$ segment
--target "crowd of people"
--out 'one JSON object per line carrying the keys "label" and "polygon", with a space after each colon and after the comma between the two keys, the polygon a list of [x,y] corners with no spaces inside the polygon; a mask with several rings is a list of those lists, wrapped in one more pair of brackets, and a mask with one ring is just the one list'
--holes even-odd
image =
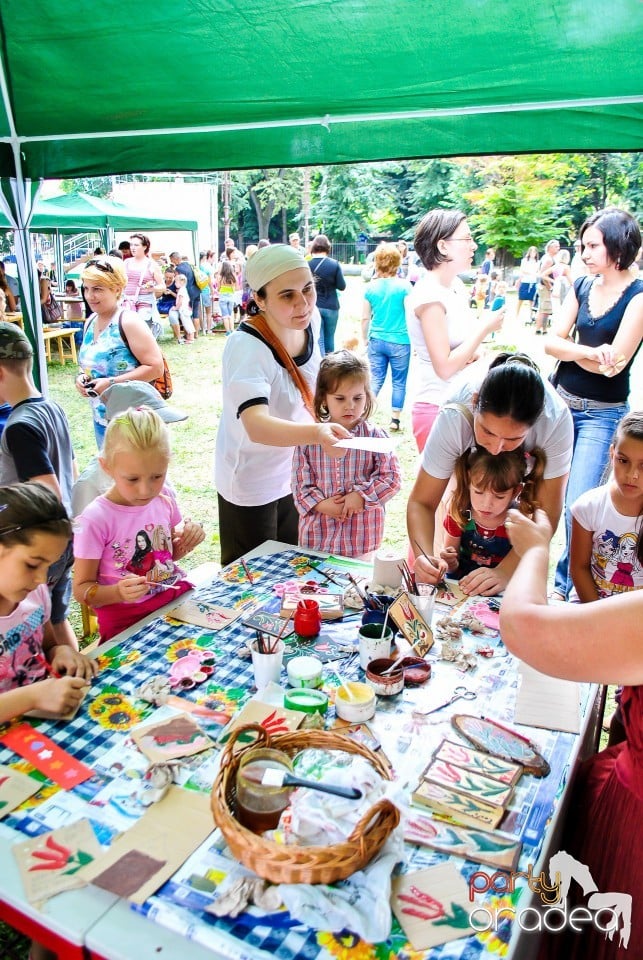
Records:
{"label": "crowd of people", "polygon": [[[96,611],[103,642],[192,586],[180,563],[204,538],[202,525],[182,515],[167,476],[171,444],[166,423],[178,418],[151,385],[163,372],[163,358],[155,336],[156,315],[166,311],[177,340],[211,332],[217,301],[227,336],[222,357],[222,410],[216,438],[215,471],[222,564],[229,564],[268,539],[353,557],[370,556],[383,542],[386,505],[401,489],[400,465],[385,432],[369,420],[389,367],[392,375],[391,431],[399,431],[411,351],[417,356],[418,382],[411,420],[421,462],[407,505],[408,537],[417,581],[432,584],[455,575],[466,595],[502,595],[502,635],[509,648],[541,670],[565,677],[624,685],[610,756],[594,759],[584,780],[584,834],[573,832],[579,857],[600,877],[601,849],[624,849],[625,833],[643,804],[639,681],[643,663],[635,639],[643,585],[643,412],[629,413],[630,371],[643,339],[643,282],[637,277],[642,235],[637,221],[627,212],[610,207],[587,218],[578,235],[582,271],[550,241],[541,257],[534,246],[527,250],[516,281],[518,318],[538,299],[536,331],[546,333],[545,350],[560,361],[549,381],[526,353],[484,353],[484,342],[501,328],[507,310],[491,247],[486,251],[473,310],[460,274],[470,270],[477,247],[465,215],[457,210],[430,210],[415,230],[413,263],[406,242],[378,246],[363,300],[361,347],[334,349],[343,274],[326,236],[316,237],[307,258],[296,234],[287,245],[261,243],[241,254],[230,239],[217,264],[208,252],[193,266],[173,252],[165,274],[151,256],[148,237],[133,234],[126,259],[121,250],[88,258],[80,279],[90,314],[84,326],[76,388],[91,406],[99,454],[79,493],[69,427],[62,407],[39,393],[32,378],[32,347],[16,325],[0,322],[0,401],[11,409],[0,443],[0,636],[9,666],[0,676],[0,721],[34,707],[62,712],[75,704],[96,667],[80,654],[67,617],[70,595]],[[552,599],[547,596],[548,543],[564,511],[566,536]],[[73,536],[69,520],[74,498],[78,507]],[[596,823],[602,824],[610,841],[596,837]],[[62,676],[52,682],[50,666]]]}

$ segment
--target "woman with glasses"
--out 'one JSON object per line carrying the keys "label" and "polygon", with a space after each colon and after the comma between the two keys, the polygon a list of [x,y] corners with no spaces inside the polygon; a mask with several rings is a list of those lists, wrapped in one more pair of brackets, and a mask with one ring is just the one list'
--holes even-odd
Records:
{"label": "woman with glasses", "polygon": [[75,381],[80,394],[91,402],[97,446],[101,448],[107,423],[105,407],[101,399],[102,393],[114,383],[135,380],[150,382],[163,374],[163,358],[159,347],[146,322],[134,311],[124,308],[121,301],[127,282],[127,276],[123,262],[116,257],[102,256],[87,260],[81,276],[85,297],[92,312],[86,324],[79,353],[80,374]]}
{"label": "woman with glasses", "polygon": [[484,311],[479,320],[470,310],[465,286],[458,275],[470,269],[477,246],[473,238],[464,213],[457,210],[436,209],[426,214],[417,227],[414,240],[415,250],[426,270],[417,282],[406,300],[406,318],[409,337],[418,359],[418,376],[419,388],[412,411],[412,427],[418,448],[421,453],[442,405],[451,391],[466,378],[466,367],[478,358],[480,345],[488,334],[501,328],[505,310]]}
{"label": "woman with glasses", "polygon": [[[418,581],[435,584],[444,578],[448,564],[439,554],[436,533],[436,513],[453,473],[457,459],[475,445],[493,455],[520,449],[527,455],[537,448],[544,453],[546,460],[543,478],[537,489],[535,497],[555,529],[560,516],[571,457],[573,429],[569,411],[550,385],[544,382],[532,360],[524,354],[498,353],[484,378],[467,381],[442,408],[422,454],[421,466],[407,506],[407,523],[412,548],[416,554],[415,573]],[[496,568],[478,567],[460,580],[460,587],[469,595],[493,595],[503,591],[517,563],[512,550]]]}

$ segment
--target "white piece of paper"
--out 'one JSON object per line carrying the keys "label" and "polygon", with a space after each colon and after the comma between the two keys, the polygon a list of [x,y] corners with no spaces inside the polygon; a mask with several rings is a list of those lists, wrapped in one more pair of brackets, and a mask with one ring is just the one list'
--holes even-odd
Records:
{"label": "white piece of paper", "polygon": [[514,719],[516,723],[552,730],[575,733],[580,733],[580,691],[578,683],[548,676],[540,673],[524,663],[519,664],[520,685],[517,696]]}
{"label": "white piece of paper", "polygon": [[391,452],[396,448],[398,441],[389,437],[353,437],[346,439],[340,440],[334,445],[339,448],[363,450],[378,453],[387,453]]}

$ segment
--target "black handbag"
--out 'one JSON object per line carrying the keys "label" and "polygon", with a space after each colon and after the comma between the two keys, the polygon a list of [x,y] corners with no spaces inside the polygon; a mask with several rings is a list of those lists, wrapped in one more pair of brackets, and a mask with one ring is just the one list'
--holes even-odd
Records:
{"label": "black handbag", "polygon": [[61,306],[51,292],[50,293],[48,299],[45,303],[41,305],[42,317],[43,324],[50,324],[58,322],[63,318],[63,312]]}

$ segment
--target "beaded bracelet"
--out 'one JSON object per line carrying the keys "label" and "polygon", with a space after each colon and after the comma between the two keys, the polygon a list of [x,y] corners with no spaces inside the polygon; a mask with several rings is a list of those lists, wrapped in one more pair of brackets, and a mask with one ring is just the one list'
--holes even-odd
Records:
{"label": "beaded bracelet", "polygon": [[96,581],[87,587],[84,593],[83,598],[83,603],[87,606],[91,606],[91,603],[97,592],[99,588],[99,585]]}

